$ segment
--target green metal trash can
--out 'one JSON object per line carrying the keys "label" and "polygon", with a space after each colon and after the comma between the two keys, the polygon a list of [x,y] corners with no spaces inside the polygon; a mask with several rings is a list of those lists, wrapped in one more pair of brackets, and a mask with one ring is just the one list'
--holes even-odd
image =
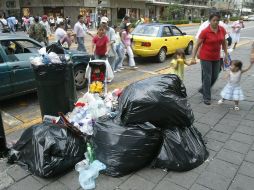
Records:
{"label": "green metal trash can", "polygon": [[62,112],[65,114],[70,111],[72,111],[74,107],[74,103],[76,102],[77,98],[75,86],[74,82],[73,65],[71,62],[66,64],[50,64],[37,66],[33,66],[34,73],[37,86],[37,91],[41,112],[42,117],[46,115],[58,116],[58,112]]}

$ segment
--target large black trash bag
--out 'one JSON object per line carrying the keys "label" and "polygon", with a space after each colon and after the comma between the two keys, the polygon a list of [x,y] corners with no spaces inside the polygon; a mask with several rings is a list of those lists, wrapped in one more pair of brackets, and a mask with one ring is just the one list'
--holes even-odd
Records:
{"label": "large black trash bag", "polygon": [[125,126],[121,126],[118,122],[110,120],[105,121],[101,120],[96,122],[94,129],[94,134],[92,138],[92,142],[94,146],[96,158],[107,166],[104,174],[115,177],[120,177],[129,174],[142,168],[150,164],[158,154],[162,143],[162,134],[160,130],[156,128],[150,123],[138,124],[133,124]]}
{"label": "large black trash bag", "polygon": [[131,84],[124,89],[122,94],[119,99],[119,113],[118,118],[120,118],[123,124],[136,123],[140,123],[149,122],[157,126],[163,127],[178,126],[191,126],[194,120],[193,112],[187,100],[186,90],[180,79],[175,75],[166,74],[168,75],[161,75],[145,79]]}
{"label": "large black trash bag", "polygon": [[86,144],[84,139],[75,135],[68,129],[53,124],[44,123],[35,125],[25,130],[21,137],[13,147],[11,152],[16,155],[10,155],[11,161],[16,161],[27,168],[30,172],[38,176],[43,177],[53,177],[59,174],[62,174],[66,171],[72,168],[78,162],[84,159],[84,154],[86,150]]}
{"label": "large black trash bag", "polygon": [[174,127],[163,131],[164,141],[160,153],[157,158],[153,163],[153,167],[155,167],[175,171],[187,171],[199,166],[208,158],[209,154],[207,150],[201,135],[194,126],[182,128]]}

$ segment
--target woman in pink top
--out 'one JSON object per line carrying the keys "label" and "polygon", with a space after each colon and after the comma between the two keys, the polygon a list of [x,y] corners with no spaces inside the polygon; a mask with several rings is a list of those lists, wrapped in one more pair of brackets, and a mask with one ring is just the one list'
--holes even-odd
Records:
{"label": "woman in pink top", "polygon": [[233,23],[232,28],[232,33],[231,38],[232,36],[232,42],[234,45],[233,49],[235,49],[237,44],[240,40],[240,35],[241,29],[245,27],[243,23],[243,18],[240,18],[239,20]]}
{"label": "woman in pink top", "polygon": [[122,42],[124,45],[126,49],[129,59],[129,66],[134,69],[135,69],[139,68],[134,65],[136,65],[135,63],[134,56],[131,46],[131,36],[130,31],[131,27],[131,23],[127,23],[126,26],[125,30],[122,32],[121,37]]}

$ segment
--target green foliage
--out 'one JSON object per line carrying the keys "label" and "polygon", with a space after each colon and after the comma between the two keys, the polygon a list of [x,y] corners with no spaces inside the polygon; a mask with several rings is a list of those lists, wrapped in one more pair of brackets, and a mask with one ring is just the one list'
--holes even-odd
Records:
{"label": "green foliage", "polygon": [[194,19],[193,18],[192,23],[201,23],[201,19]]}
{"label": "green foliage", "polygon": [[175,15],[177,15],[179,19],[179,17],[181,17],[184,11],[184,8],[181,6],[176,4],[173,4],[169,5],[166,9],[163,14],[163,18],[167,20],[173,20]]}
{"label": "green foliage", "polygon": [[239,17],[232,17],[231,16],[230,21],[235,21],[239,20]]}
{"label": "green foliage", "polygon": [[172,20],[164,21],[166,20],[161,20],[158,22],[165,24],[171,24],[176,25],[183,24],[187,24],[190,22],[187,20]]}

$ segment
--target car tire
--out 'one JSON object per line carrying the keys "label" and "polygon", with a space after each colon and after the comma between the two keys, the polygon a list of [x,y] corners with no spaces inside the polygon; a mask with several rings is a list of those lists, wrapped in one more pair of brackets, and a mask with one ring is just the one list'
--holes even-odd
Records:
{"label": "car tire", "polygon": [[157,60],[161,63],[163,63],[166,59],[166,49],[165,48],[161,48],[157,56]]}
{"label": "car tire", "polygon": [[187,55],[191,55],[193,50],[193,42],[189,42],[189,43],[186,49],[185,48],[185,52]]}
{"label": "car tire", "polygon": [[77,90],[80,90],[86,87],[87,83],[87,79],[85,78],[86,68],[84,65],[78,65],[80,66],[76,66],[74,69],[74,82]]}

